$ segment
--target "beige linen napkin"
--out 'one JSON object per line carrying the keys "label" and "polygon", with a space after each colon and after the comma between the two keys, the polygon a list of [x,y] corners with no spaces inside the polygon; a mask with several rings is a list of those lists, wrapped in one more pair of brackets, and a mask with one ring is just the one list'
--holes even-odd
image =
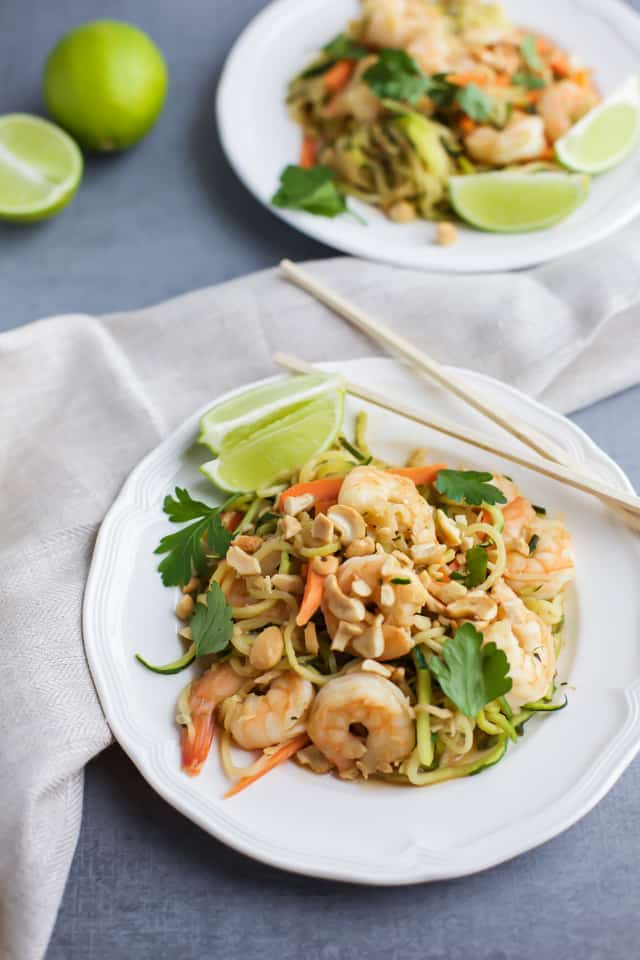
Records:
{"label": "beige linen napkin", "polygon": [[[45,320],[0,336],[0,382],[3,406],[0,433],[0,660],[2,675],[0,702],[0,957],[4,960],[39,960],[46,949],[77,839],[81,814],[83,766],[111,739],[92,686],[81,642],[82,595],[97,527],[124,480],[139,458],[197,407],[230,388],[272,372],[272,351],[285,348],[310,360],[343,359],[379,353],[379,349],[269,270],[138,312],[105,317],[67,316]],[[311,264],[309,268],[443,361],[479,368],[538,396],[562,410],[573,409],[640,380],[639,251],[632,229],[582,256],[522,274],[477,277],[424,275],[343,258]]]}

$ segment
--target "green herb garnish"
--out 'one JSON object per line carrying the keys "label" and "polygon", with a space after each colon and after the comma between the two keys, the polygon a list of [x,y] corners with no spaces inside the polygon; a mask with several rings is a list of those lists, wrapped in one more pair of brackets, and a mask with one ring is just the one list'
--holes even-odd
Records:
{"label": "green herb garnish", "polygon": [[533,71],[538,71],[542,69],[543,65],[538,52],[537,43],[535,36],[530,35],[524,38],[520,46],[520,50],[523,58],[528,67]]}
{"label": "green herb garnish", "polygon": [[359,60],[368,55],[370,51],[344,34],[340,34],[322,48],[322,56],[305,69],[299,76],[305,79],[324,74],[340,60],[344,59],[353,60]]}
{"label": "green herb garnish", "polygon": [[533,555],[539,543],[540,539],[539,535],[534,534],[528,542],[529,552],[530,555]]}
{"label": "green herb garnish", "polygon": [[402,50],[392,49],[381,49],[378,61],[366,70],[362,78],[376,95],[382,99],[394,100],[413,104],[420,100],[428,91],[429,85],[429,80],[422,72],[415,59]]}
{"label": "green herb garnish", "polygon": [[488,482],[492,480],[492,476],[489,472],[442,470],[438,474],[435,485],[438,492],[456,502],[465,502],[470,505],[480,505],[484,503],[491,505],[506,503],[507,499],[497,487]]}
{"label": "green herb garnish", "polygon": [[546,508],[542,506],[534,504],[533,505],[533,509],[538,516],[546,516],[547,512]]}
{"label": "green herb garnish", "polygon": [[514,85],[523,87],[528,90],[535,90],[545,88],[546,84],[543,78],[536,74],[524,71],[520,71],[513,74],[511,80],[512,84]]}
{"label": "green herb garnish", "polygon": [[511,690],[512,682],[508,675],[509,663],[505,654],[493,643],[483,645],[483,637],[472,624],[466,623],[457,629],[453,638],[446,639],[443,650],[443,659],[433,656],[429,658],[428,667],[444,692],[467,717],[474,718],[485,705]]}
{"label": "green herb garnish", "polygon": [[[163,509],[172,523],[181,523],[191,520],[196,521],[174,533],[163,537],[155,551],[156,554],[167,554],[158,566],[165,586],[179,585],[187,583],[194,572],[201,575],[206,571],[207,555],[225,556],[233,535],[223,527],[219,515],[232,501],[228,501],[220,507],[212,507],[200,501],[193,500],[187,490],[175,487],[174,497],[169,495],[164,499]],[[206,549],[202,539],[206,536]]]}
{"label": "green herb garnish", "polygon": [[473,588],[484,582],[487,576],[488,562],[487,550],[481,546],[474,546],[467,551],[465,559],[466,561],[466,569],[462,571],[457,571],[451,574],[451,578],[460,582],[469,589]]}
{"label": "green herb garnish", "polygon": [[339,440],[340,444],[354,457],[361,463],[365,464],[369,463],[372,459],[370,455],[366,455],[351,443],[344,437],[340,436]]}
{"label": "green herb garnish", "polygon": [[335,172],[321,164],[308,169],[289,164],[281,174],[279,188],[272,198],[272,203],[277,207],[303,210],[312,214],[332,218],[348,210],[345,197],[335,184]]}
{"label": "green herb garnish", "polygon": [[408,585],[411,583],[411,579],[407,577],[395,577],[390,580],[390,583],[396,585]]}
{"label": "green herb garnish", "polygon": [[456,102],[465,113],[473,119],[480,122],[490,120],[493,115],[494,109],[494,101],[475,84],[471,83],[466,86],[459,89],[456,95]]}
{"label": "green herb garnish", "polygon": [[223,652],[228,646],[230,642],[233,628],[232,609],[227,602],[224,594],[218,583],[214,581],[207,594],[207,604],[198,603],[190,622],[193,643],[198,657],[211,654]]}

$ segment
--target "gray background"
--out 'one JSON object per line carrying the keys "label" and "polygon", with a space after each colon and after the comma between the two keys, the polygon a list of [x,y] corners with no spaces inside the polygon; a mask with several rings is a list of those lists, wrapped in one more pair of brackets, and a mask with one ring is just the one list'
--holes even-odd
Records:
{"label": "gray background", "polygon": [[[87,769],[84,818],[78,848],[47,960],[134,960],[213,957],[344,958],[483,960],[507,958],[635,956],[639,955],[640,763],[634,764],[599,807],[570,831],[537,850],[483,874],[458,881],[401,889],[367,889],[296,877],[249,861],[224,847],[177,814],[149,789],[118,747],[112,747]],[[0,111],[41,111],[39,80],[45,54],[59,35],[78,23],[101,15],[129,19],[150,32],[167,56],[171,80],[168,102],[159,124],[146,141],[124,156],[87,159],[84,183],[72,206],[53,222],[33,227],[0,227],[0,329],[62,311],[101,312],[133,308],[276,263],[284,254],[296,259],[328,255],[331,251],[297,234],[262,209],[239,184],[223,159],[213,124],[214,91],[225,54],[244,25],[264,4],[259,0],[135,0],[105,3],[98,0],[5,0],[0,6]],[[640,484],[640,387],[576,414],[575,418]],[[603,638],[615,655],[614,637]]]}

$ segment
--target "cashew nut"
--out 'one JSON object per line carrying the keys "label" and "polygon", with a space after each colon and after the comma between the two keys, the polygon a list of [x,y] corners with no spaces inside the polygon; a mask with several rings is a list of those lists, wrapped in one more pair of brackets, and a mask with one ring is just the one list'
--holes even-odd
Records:
{"label": "cashew nut", "polygon": [[468,619],[488,621],[494,620],[497,615],[497,605],[493,598],[481,591],[472,591],[467,593],[465,597],[448,604],[446,608],[446,613],[454,619],[468,618]]}
{"label": "cashew nut", "polygon": [[240,547],[233,545],[228,548],[226,557],[227,563],[241,576],[246,576],[259,575],[262,573],[260,564],[257,558],[244,552]]}
{"label": "cashew nut", "polygon": [[315,496],[311,494],[307,493],[297,497],[291,496],[286,499],[284,509],[285,514],[291,516],[295,516],[301,512],[309,510],[315,503]]}
{"label": "cashew nut", "polygon": [[385,643],[382,624],[383,624],[383,617],[380,613],[374,620],[372,624],[359,636],[351,641],[351,647],[353,651],[364,658],[375,658],[381,656],[384,651]]}
{"label": "cashew nut", "polygon": [[271,576],[271,583],[275,589],[291,594],[296,595],[303,593],[304,587],[304,583],[301,576],[290,574],[278,574]]}
{"label": "cashew nut", "polygon": [[361,627],[341,620],[332,640],[331,649],[339,652],[343,652],[351,641],[361,633]]}
{"label": "cashew nut", "polygon": [[286,540],[290,540],[299,533],[302,529],[300,522],[293,516],[286,515],[281,517],[277,525],[277,535]]}
{"label": "cashew nut", "polygon": [[352,543],[365,537],[366,531],[366,525],[361,515],[351,506],[338,504],[329,508],[328,515],[340,534],[340,538],[343,544],[347,545]]}
{"label": "cashew nut", "polygon": [[467,594],[467,589],[460,583],[453,580],[449,582],[439,582],[434,580],[429,583],[428,590],[432,595],[446,605],[462,598]]}
{"label": "cashew nut", "polygon": [[337,572],[339,566],[339,562],[338,558],[332,555],[323,557],[319,556],[313,557],[310,565],[312,570],[322,576],[326,576]]}
{"label": "cashew nut", "polygon": [[437,509],[435,513],[435,526],[441,540],[449,546],[456,546],[460,544],[461,540],[461,536],[460,531],[455,522],[445,514],[443,510]]}
{"label": "cashew nut", "polygon": [[331,542],[333,538],[333,521],[323,513],[318,513],[314,519],[311,530],[312,536],[315,540],[322,544],[326,544]]}
{"label": "cashew nut", "polygon": [[357,539],[352,542],[346,547],[345,554],[347,558],[366,556],[371,555],[375,553],[375,544],[373,538],[369,536],[366,536],[360,539]]}
{"label": "cashew nut", "polygon": [[261,537],[253,535],[247,535],[241,534],[232,541],[232,544],[242,549],[247,553],[252,554],[262,545],[263,541]]}
{"label": "cashew nut", "polygon": [[270,670],[279,662],[282,657],[284,649],[284,644],[282,632],[277,626],[268,626],[255,638],[249,654],[249,660],[252,666],[261,671]]}
{"label": "cashew nut", "polygon": [[366,611],[363,602],[356,598],[350,598],[344,594],[339,585],[335,574],[329,574],[326,578],[324,584],[324,597],[328,607],[332,614],[339,620],[343,620],[352,623],[357,623],[364,620]]}

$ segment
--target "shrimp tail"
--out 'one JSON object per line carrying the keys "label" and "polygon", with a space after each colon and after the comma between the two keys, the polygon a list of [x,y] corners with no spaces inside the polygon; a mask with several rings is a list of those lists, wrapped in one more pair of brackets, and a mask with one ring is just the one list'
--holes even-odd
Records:
{"label": "shrimp tail", "polygon": [[190,776],[195,776],[199,774],[208,756],[215,733],[215,723],[213,713],[203,713],[193,717],[191,724],[182,727],[181,738],[182,770]]}

